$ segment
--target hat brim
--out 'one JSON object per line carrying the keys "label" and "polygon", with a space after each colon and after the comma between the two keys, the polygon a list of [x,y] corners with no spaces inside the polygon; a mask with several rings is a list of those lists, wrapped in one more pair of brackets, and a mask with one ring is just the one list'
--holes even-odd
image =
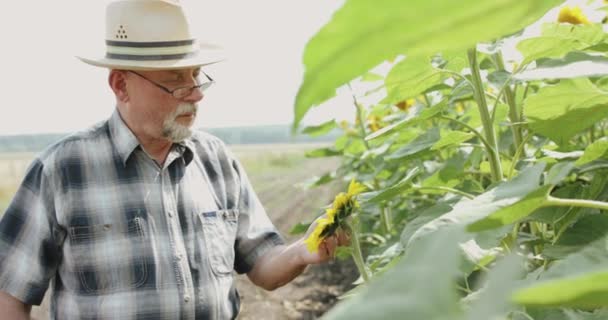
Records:
{"label": "hat brim", "polygon": [[76,57],[85,63],[95,66],[113,69],[136,70],[158,70],[179,69],[183,69],[195,67],[200,67],[214,64],[226,60],[221,50],[203,50],[205,49],[199,51],[196,56],[175,60],[145,60],[147,61],[130,60],[110,59],[104,56],[96,58],[92,58],[78,55]]}

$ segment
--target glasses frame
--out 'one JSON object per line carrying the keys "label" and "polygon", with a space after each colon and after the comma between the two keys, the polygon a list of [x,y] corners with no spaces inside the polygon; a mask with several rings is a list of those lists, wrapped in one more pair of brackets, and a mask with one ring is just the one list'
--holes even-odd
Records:
{"label": "glasses frame", "polygon": [[130,70],[126,71],[135,74],[151,83],[165,92],[172,95],[175,99],[182,99],[192,94],[195,89],[200,89],[202,93],[211,86],[215,81],[205,72],[201,71],[209,81],[199,84],[192,86],[180,87],[172,90],[148,78],[137,72]]}

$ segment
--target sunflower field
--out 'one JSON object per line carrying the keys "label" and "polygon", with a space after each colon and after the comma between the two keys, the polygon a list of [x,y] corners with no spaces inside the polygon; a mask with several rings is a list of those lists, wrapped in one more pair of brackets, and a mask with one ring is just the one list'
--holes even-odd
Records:
{"label": "sunflower field", "polygon": [[318,136],[337,129],[344,132],[331,147],[309,151],[308,157],[342,157],[340,168],[310,181],[311,188],[337,179],[351,182],[326,209],[306,243],[313,252],[323,239],[342,229],[351,236],[351,246],[338,249],[339,255],[353,258],[361,275],[356,285],[323,319],[499,320],[573,320],[608,319],[608,85],[607,1],[505,0],[469,1],[346,0],[327,23],[309,41],[304,52],[305,75],[295,101],[294,130],[299,130],[301,120],[312,107],[321,107],[340,91],[352,95],[353,121],[331,121],[301,129],[306,133]]}

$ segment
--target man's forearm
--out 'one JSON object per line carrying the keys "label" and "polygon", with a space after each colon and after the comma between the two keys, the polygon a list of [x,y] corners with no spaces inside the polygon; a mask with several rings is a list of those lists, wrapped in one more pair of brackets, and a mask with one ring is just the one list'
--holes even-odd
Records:
{"label": "man's forearm", "polygon": [[0,320],[30,320],[30,314],[31,306],[23,304],[22,302],[7,293],[0,291]]}
{"label": "man's forearm", "polygon": [[304,246],[301,239],[287,246],[283,245],[277,246],[266,253],[256,261],[254,267],[248,274],[249,279],[255,284],[267,290],[273,290],[286,284],[302,273],[306,268],[307,264],[303,260],[301,256],[301,251]]}

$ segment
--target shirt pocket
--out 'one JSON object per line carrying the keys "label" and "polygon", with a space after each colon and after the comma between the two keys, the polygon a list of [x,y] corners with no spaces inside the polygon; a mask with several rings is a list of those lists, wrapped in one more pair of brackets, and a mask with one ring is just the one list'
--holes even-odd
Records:
{"label": "shirt pocket", "polygon": [[199,213],[199,217],[201,221],[203,236],[209,262],[213,271],[217,275],[224,275],[231,274],[234,268],[235,252],[234,248],[236,239],[239,212],[235,209],[223,210]]}
{"label": "shirt pocket", "polygon": [[67,228],[70,240],[70,248],[68,261],[71,265],[69,269],[76,274],[79,281],[78,292],[93,294],[104,294],[129,290],[141,287],[146,282],[148,275],[148,270],[146,262],[146,239],[144,231],[144,221],[140,216],[117,224],[98,224],[74,226]]}

